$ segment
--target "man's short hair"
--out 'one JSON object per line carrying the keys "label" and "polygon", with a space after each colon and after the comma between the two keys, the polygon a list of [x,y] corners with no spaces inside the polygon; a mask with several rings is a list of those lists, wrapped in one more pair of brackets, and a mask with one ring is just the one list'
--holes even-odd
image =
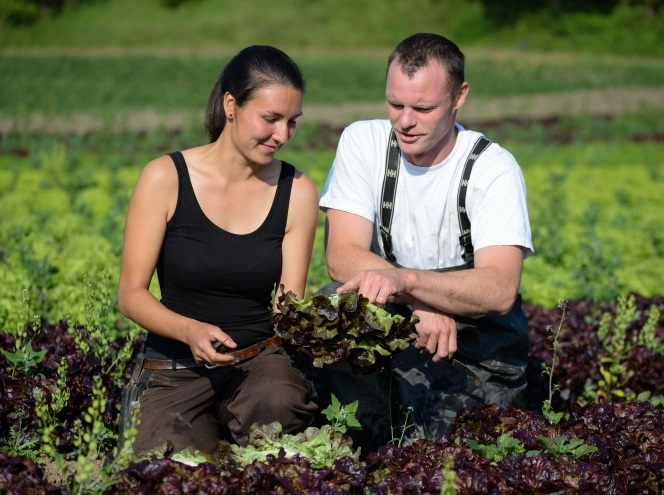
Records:
{"label": "man's short hair", "polygon": [[447,70],[451,84],[450,90],[453,98],[465,80],[464,71],[465,57],[457,45],[450,40],[440,35],[429,33],[418,33],[407,38],[400,42],[389,56],[387,66],[388,70],[394,60],[406,75],[411,79],[417,71],[429,64],[431,60],[435,60]]}

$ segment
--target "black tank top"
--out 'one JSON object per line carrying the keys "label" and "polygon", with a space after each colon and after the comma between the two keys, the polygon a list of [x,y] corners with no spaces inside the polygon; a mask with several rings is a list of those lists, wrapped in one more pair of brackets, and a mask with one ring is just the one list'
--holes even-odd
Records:
{"label": "black tank top", "polygon": [[[294,167],[283,161],[272,207],[262,225],[252,233],[239,235],[222,230],[205,215],[196,198],[184,158],[179,151],[169,154],[174,161],[179,178],[178,197],[175,212],[168,223],[157,265],[157,272],[163,305],[181,315],[218,326],[242,348],[274,335],[269,309],[272,303],[272,293],[280,278],[282,265],[282,243],[285,231]],[[146,355],[171,358],[191,356],[190,348],[184,343],[149,333],[147,338]]]}

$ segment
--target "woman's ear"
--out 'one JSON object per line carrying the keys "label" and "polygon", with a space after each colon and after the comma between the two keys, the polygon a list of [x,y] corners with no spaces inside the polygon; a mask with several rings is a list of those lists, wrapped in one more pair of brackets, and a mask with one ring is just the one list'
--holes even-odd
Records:
{"label": "woman's ear", "polygon": [[235,97],[229,92],[225,92],[223,99],[223,105],[224,113],[226,116],[227,120],[231,120],[235,117],[237,107]]}

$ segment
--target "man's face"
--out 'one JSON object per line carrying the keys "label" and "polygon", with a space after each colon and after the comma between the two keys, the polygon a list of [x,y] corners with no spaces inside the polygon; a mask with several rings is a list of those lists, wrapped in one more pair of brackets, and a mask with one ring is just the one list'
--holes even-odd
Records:
{"label": "man's face", "polygon": [[390,122],[395,131],[402,152],[408,161],[418,166],[431,166],[439,163],[447,157],[453,148],[456,136],[454,126],[457,110],[464,104],[468,90],[468,85],[465,81],[453,99],[450,93],[449,77],[446,70],[436,61],[430,61],[428,65],[420,69],[409,79],[395,60],[389,67],[386,84],[386,100]]}

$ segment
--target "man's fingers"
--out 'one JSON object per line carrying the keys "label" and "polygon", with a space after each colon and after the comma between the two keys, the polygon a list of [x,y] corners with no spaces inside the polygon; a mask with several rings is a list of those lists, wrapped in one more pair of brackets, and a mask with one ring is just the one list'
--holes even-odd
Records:
{"label": "man's fingers", "polygon": [[449,335],[449,349],[450,357],[455,354],[458,348],[457,345],[457,339],[456,326],[454,325]]}
{"label": "man's fingers", "polygon": [[336,292],[339,293],[350,290],[353,291],[357,290],[359,287],[359,285],[357,281],[357,277],[353,277],[336,289]]}
{"label": "man's fingers", "polygon": [[433,358],[433,362],[438,362],[452,358],[457,349],[456,327],[449,329],[449,328],[439,334],[437,345],[438,343],[437,351]]}
{"label": "man's fingers", "polygon": [[384,307],[391,293],[387,287],[385,286],[380,286],[379,289],[378,293],[376,294],[374,303],[380,307]]}
{"label": "man's fingers", "polygon": [[383,306],[387,303],[389,297],[399,292],[393,279],[387,277],[381,272],[373,271],[372,270],[360,272],[340,286],[337,290],[337,294],[347,290],[356,291],[365,297],[372,303]]}

